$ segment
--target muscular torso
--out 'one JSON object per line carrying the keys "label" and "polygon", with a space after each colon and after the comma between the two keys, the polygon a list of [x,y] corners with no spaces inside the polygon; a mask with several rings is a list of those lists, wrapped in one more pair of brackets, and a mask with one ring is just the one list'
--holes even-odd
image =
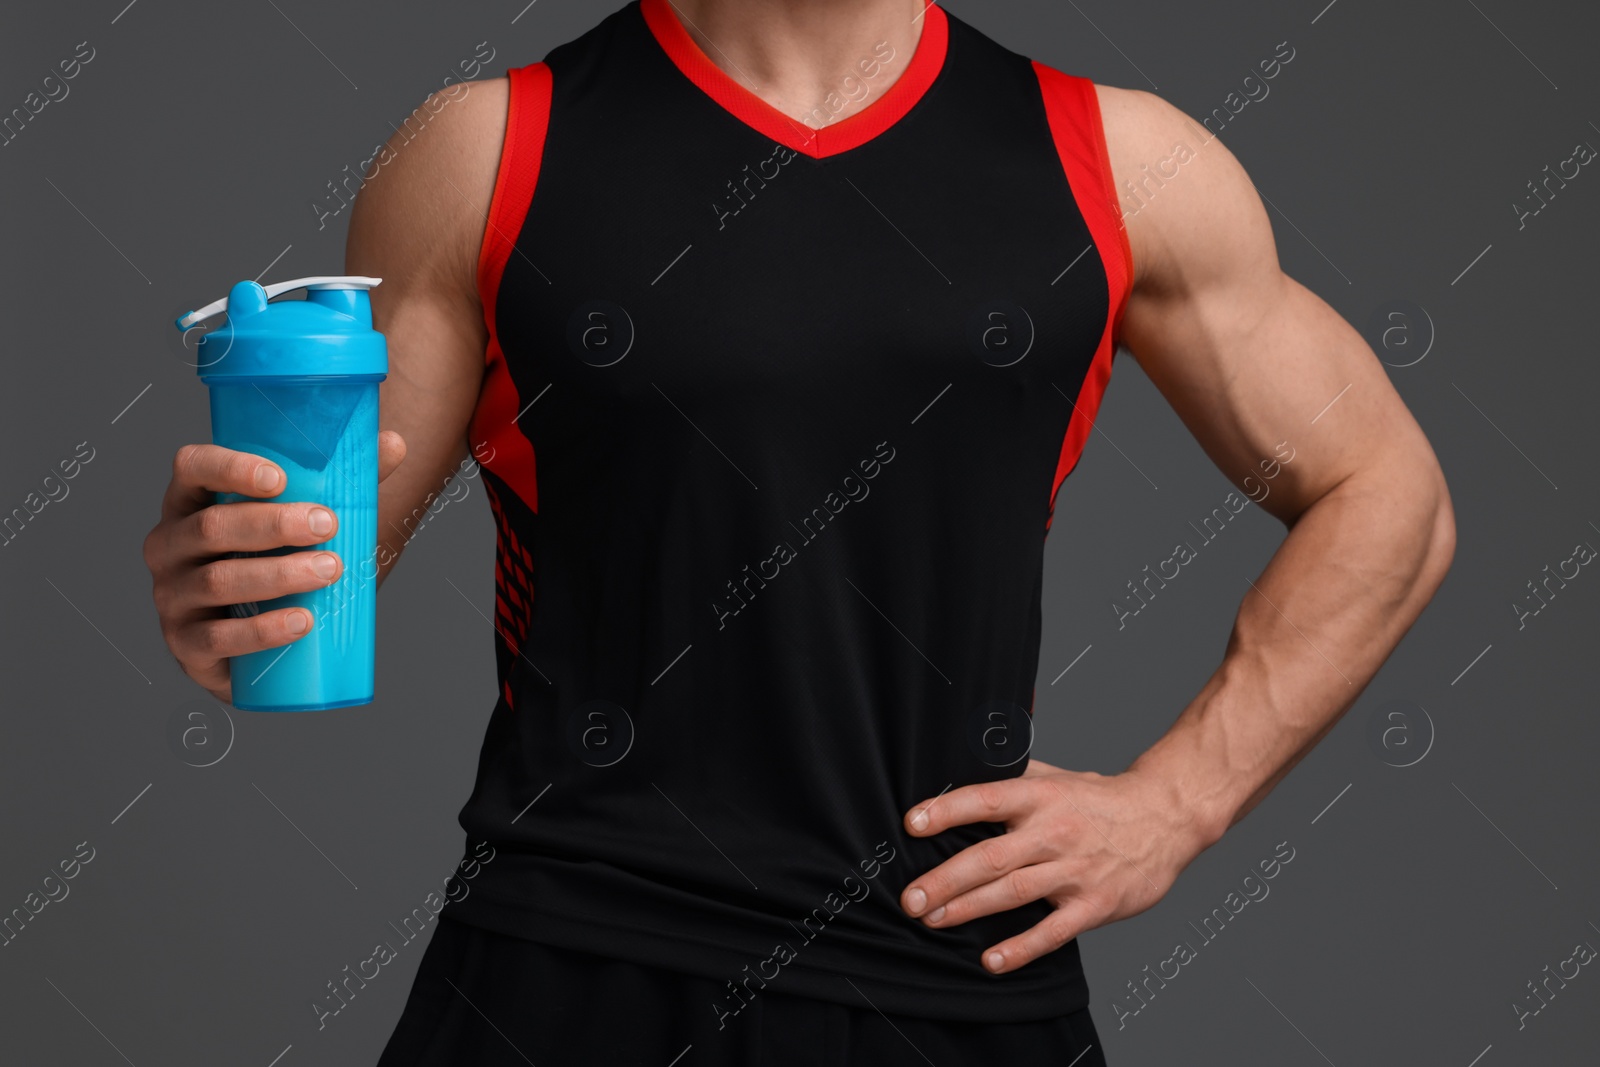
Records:
{"label": "muscular torso", "polygon": [[375,320],[392,335],[394,420],[435,412],[422,475],[439,478],[467,451],[480,459],[497,530],[494,630],[500,693],[462,825],[497,854],[456,917],[541,940],[567,939],[714,975],[770,951],[848,873],[867,863],[883,873],[787,969],[791,989],[836,997],[842,972],[872,988],[875,1001],[999,1020],[1074,1010],[1085,994],[1075,949],[996,981],[978,962],[982,948],[1043,918],[1041,901],[940,932],[911,922],[896,901],[907,879],[999,828],[964,826],[930,841],[904,839],[900,812],[950,784],[1015,777],[1024,769],[1038,660],[1043,549],[1058,489],[1081,453],[1110,368],[1113,323],[1127,300],[1128,260],[1111,201],[1093,85],[1010,52],[936,7],[902,72],[869,106],[811,132],[734,82],[691,43],[665,0],[642,0],[535,64],[444,106],[421,137],[395,151],[427,193],[392,213],[411,229],[358,228],[353,247],[378,234],[425,259],[388,247],[349,266],[387,277],[374,295]]}
{"label": "muscular torso", "polygon": [[[469,454],[481,460],[497,527],[495,633],[499,696],[462,824],[501,855],[457,917],[538,939],[596,945],[718,975],[805,911],[826,877],[891,848],[904,806],[948,787],[1020,774],[986,745],[1013,732],[1025,754],[1038,652],[1042,549],[1059,489],[1085,445],[1118,341],[1128,346],[1219,466],[1248,469],[1282,437],[1273,421],[1285,405],[1360,382],[1367,412],[1396,404],[1337,316],[1280,273],[1260,199],[1221,143],[1201,142],[1136,213],[1117,203],[1123,190],[1196,130],[1151,94],[1093,86],[1004,49],[956,19],[929,7],[938,60],[917,66],[929,39],[875,103],[812,134],[788,111],[740,87],[689,39],[664,0],[641,0],[547,58],[450,102],[357,202],[348,269],[387,279],[373,296],[375,322],[392,340],[383,424],[406,434],[416,460],[382,499],[385,536]],[[944,930],[906,926],[893,887],[996,829],[978,826],[904,843],[905,863],[807,952],[792,984],[827,996],[827,977],[851,971],[889,997],[932,983],[944,1012],[1045,1013],[1083,995],[1074,949],[1008,975],[1004,998],[977,964],[978,949],[1041,916],[1041,901]],[[1266,509],[1290,518],[1347,475],[1379,438],[1326,439],[1279,482]],[[1262,374],[1262,352],[1302,370]],[[626,758],[592,761],[595,735]],[[538,818],[520,818],[545,786]]]}

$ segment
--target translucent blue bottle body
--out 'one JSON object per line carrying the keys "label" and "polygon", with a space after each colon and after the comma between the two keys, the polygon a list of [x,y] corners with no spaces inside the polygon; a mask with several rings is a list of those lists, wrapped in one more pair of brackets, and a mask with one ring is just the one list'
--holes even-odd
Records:
{"label": "translucent blue bottle body", "polygon": [[[313,617],[312,629],[289,644],[231,658],[232,703],[239,709],[262,711],[322,710],[370,703],[374,697],[377,567],[377,454],[379,374],[341,377],[244,379],[210,386],[212,441],[222,447],[261,455],[277,463],[288,476],[284,490],[266,500],[276,503],[311,502],[327,506],[337,518],[336,531],[327,542],[238,555],[269,556],[322,549],[337,553],[344,567],[338,579],[325,588],[228,609],[238,619],[286,607],[305,607]],[[219,504],[255,499],[234,494],[218,494]]]}

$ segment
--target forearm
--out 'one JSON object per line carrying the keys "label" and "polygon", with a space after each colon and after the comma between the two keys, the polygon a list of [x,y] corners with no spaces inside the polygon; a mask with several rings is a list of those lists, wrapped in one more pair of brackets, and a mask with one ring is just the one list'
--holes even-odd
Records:
{"label": "forearm", "polygon": [[1454,545],[1453,517],[1442,476],[1404,478],[1393,470],[1350,477],[1303,512],[1261,576],[1246,591],[1221,665],[1167,733],[1128,769],[1165,785],[1177,810],[1187,812],[1202,848],[1210,845],[1263,799],[1354,702],[1434,594],[1448,568]]}

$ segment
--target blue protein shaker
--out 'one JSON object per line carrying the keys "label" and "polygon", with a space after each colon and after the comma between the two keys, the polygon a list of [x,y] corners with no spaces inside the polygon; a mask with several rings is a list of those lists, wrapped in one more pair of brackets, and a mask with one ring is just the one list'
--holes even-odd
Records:
{"label": "blue protein shaker", "polygon": [[[226,312],[226,321],[203,335],[195,346],[200,380],[209,388],[212,437],[214,444],[270,458],[288,475],[283,491],[267,499],[219,492],[218,503],[261,499],[324,504],[337,516],[333,538],[316,546],[290,546],[238,556],[268,556],[325,548],[339,555],[344,569],[333,585],[264,602],[233,605],[228,611],[238,619],[290,606],[306,608],[314,619],[310,630],[292,643],[230,659],[233,706],[251,711],[309,711],[368,704],[374,695],[377,553],[379,386],[388,371],[386,340],[373,328],[368,291],[380,278],[307,277],[263,286],[249,280],[235,284],[227,297],[176,319],[177,328],[187,332],[207,318]],[[269,302],[280,294],[304,288],[306,299]]]}

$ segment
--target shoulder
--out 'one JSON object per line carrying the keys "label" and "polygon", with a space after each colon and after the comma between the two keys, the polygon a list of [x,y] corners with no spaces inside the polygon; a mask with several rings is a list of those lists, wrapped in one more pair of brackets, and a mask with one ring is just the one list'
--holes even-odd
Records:
{"label": "shoulder", "polygon": [[476,291],[476,264],[497,179],[512,91],[508,76],[458,83],[426,95],[411,112],[392,124],[394,132],[381,147],[366,174],[352,213],[347,256],[351,269],[367,261],[367,273],[391,275],[404,286],[408,276],[414,283]]}
{"label": "shoulder", "polygon": [[1243,166],[1218,136],[1154,92],[1095,84],[1116,196],[1132,252],[1135,287],[1161,286],[1183,276],[1192,280],[1209,267],[1224,269],[1268,257],[1276,267],[1270,225],[1262,202]]}

